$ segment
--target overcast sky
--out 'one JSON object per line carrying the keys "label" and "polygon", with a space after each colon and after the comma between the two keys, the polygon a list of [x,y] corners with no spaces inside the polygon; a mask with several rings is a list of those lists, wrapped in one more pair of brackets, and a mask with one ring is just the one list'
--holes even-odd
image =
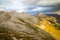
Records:
{"label": "overcast sky", "polygon": [[[4,10],[8,11],[15,10],[20,12],[24,12],[22,11],[27,12],[34,12],[37,11],[35,12],[42,11],[47,11],[56,10],[54,11],[59,10],[60,10],[59,7],[60,9],[60,0],[0,0],[0,10]],[[54,8],[53,9],[53,7],[54,7]],[[55,10],[55,8],[56,8],[56,9]]]}

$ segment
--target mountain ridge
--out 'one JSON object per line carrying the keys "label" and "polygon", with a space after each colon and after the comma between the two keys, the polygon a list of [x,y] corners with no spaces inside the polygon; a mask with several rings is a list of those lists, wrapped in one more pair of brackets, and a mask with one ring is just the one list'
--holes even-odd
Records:
{"label": "mountain ridge", "polygon": [[[2,35],[0,35],[0,37],[3,37],[5,35],[6,38],[3,38],[4,40],[7,39],[7,40],[13,39],[13,40],[20,40],[21,39],[21,37],[23,37],[22,40],[24,39],[24,40],[56,40],[53,37],[46,32],[41,29],[39,29],[37,27],[35,27],[35,24],[39,22],[38,18],[35,17],[25,13],[17,13],[17,12],[2,12],[2,11],[0,13],[1,16],[0,16],[0,27],[1,29],[0,29],[1,31],[0,32],[2,32],[2,33],[0,33],[0,34],[2,34]],[[4,34],[4,33],[6,33]],[[24,35],[22,36],[22,35]],[[2,39],[0,38],[0,39]],[[11,38],[9,39],[9,38]],[[6,31],[6,32],[5,32]],[[8,34],[8,35],[7,34]],[[10,37],[9,37],[10,36]]]}

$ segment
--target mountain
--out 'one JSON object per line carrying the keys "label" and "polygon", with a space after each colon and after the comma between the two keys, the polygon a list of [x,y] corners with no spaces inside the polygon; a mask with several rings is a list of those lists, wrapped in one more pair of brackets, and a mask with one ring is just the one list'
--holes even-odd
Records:
{"label": "mountain", "polygon": [[1,11],[0,14],[0,40],[55,40],[52,36],[45,31],[35,26],[35,23],[36,25],[39,21],[38,18],[29,14],[24,12],[20,13],[16,12],[7,12]]}
{"label": "mountain", "polygon": [[46,15],[55,17],[58,21],[60,24],[60,15],[58,14],[46,14]]}
{"label": "mountain", "polygon": [[42,29],[47,32],[57,40],[60,40],[60,21],[59,23],[60,20],[57,19],[60,19],[59,17],[60,15],[54,14],[47,14],[49,15],[41,13],[36,16],[40,21],[38,24],[35,25],[40,28],[41,29]]}

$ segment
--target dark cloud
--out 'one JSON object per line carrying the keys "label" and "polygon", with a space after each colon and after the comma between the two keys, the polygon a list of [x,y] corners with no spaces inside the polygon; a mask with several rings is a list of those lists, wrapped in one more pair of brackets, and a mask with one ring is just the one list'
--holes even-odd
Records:
{"label": "dark cloud", "polygon": [[53,6],[54,11],[60,11],[60,3],[56,4]]}

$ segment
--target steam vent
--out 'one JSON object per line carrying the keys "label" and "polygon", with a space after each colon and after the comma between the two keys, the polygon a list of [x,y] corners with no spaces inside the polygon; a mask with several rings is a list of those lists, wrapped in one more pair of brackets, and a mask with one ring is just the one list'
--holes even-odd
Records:
{"label": "steam vent", "polygon": [[35,26],[35,24],[39,22],[38,18],[27,13],[21,12],[23,13],[11,12],[7,12],[1,11],[0,14],[0,40],[55,40],[54,37],[53,37],[48,33],[43,30],[38,28],[38,27]]}

